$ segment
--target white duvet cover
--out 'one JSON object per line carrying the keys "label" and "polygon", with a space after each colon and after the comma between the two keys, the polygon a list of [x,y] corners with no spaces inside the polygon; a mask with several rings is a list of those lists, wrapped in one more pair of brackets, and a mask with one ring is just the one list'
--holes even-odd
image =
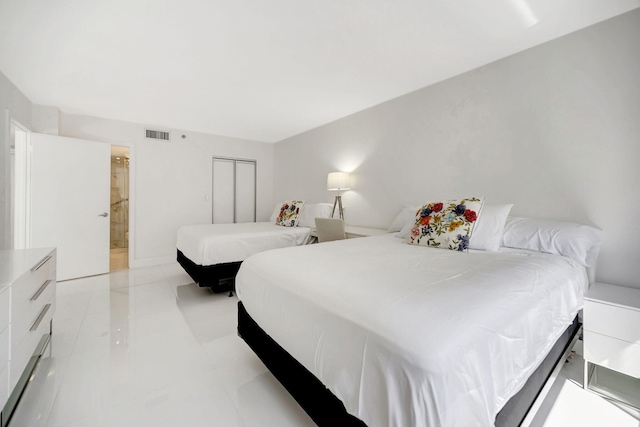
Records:
{"label": "white duvet cover", "polygon": [[278,226],[270,222],[251,223],[215,224],[192,225],[180,227],[177,234],[177,248],[190,260],[196,264],[204,266],[232,262],[243,261],[249,256],[266,250],[308,244],[311,239],[309,227],[288,227]]}
{"label": "white duvet cover", "polygon": [[236,278],[237,294],[250,315],[270,336],[325,384],[345,405],[348,412],[364,421],[369,427],[386,426],[452,426],[461,427],[492,426],[499,410],[523,385],[582,306],[582,296],[588,285],[586,270],[573,260],[561,256],[523,251],[466,253],[408,245],[392,235],[387,235],[318,244],[261,253],[246,259]]}

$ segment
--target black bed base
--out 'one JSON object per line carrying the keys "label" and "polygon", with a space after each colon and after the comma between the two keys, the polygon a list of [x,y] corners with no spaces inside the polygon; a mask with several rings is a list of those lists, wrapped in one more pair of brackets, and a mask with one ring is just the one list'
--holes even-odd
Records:
{"label": "black bed base", "polygon": [[235,284],[235,277],[240,267],[242,261],[226,263],[222,263],[208,266],[197,265],[189,259],[179,250],[177,250],[177,261],[197,284],[201,287],[208,287],[214,292],[230,292],[234,290]]}
{"label": "black bed base", "polygon": [[[243,339],[319,427],[348,426],[366,427],[365,423],[347,412],[342,402],[309,371],[296,360],[264,331],[251,317],[243,306],[242,302],[238,302],[238,335]],[[513,427],[521,425],[556,366],[571,344],[581,325],[576,317],[573,323],[558,340],[545,360],[529,379],[521,391],[511,398],[496,417],[495,427]]]}
{"label": "black bed base", "polygon": [[258,326],[246,311],[242,303],[238,301],[238,335],[247,342],[249,346],[319,427],[325,426],[366,427],[366,424],[357,418],[347,413],[343,403],[324,386],[315,376],[296,360]]}
{"label": "black bed base", "polygon": [[556,342],[547,356],[536,370],[529,378],[522,389],[507,402],[496,417],[495,427],[504,427],[517,426],[521,425],[552,375],[555,367],[560,363],[564,363],[565,356],[575,342],[574,339],[580,330],[582,325],[576,316],[573,322],[563,333]]}

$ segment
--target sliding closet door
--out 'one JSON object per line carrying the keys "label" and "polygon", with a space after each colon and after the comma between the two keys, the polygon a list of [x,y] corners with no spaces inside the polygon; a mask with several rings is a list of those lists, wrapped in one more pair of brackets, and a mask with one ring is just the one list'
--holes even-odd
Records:
{"label": "sliding closet door", "polygon": [[234,223],[235,199],[235,187],[234,183],[235,167],[235,161],[227,159],[213,158],[213,193],[212,200],[213,204],[212,223]]}
{"label": "sliding closet door", "polygon": [[250,222],[255,222],[256,218],[256,165],[255,161],[236,161],[236,215],[235,222],[239,223]]}
{"label": "sliding closet door", "polygon": [[221,224],[226,223],[255,222],[256,216],[256,161],[250,160],[219,158],[213,158],[213,168],[212,223]]}

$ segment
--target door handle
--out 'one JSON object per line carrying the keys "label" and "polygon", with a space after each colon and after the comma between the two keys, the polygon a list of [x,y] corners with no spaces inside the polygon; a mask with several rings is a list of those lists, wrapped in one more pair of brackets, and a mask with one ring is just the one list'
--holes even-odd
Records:
{"label": "door handle", "polygon": [[103,217],[107,217],[108,215],[108,213],[106,212],[102,212],[104,213],[97,215]]}

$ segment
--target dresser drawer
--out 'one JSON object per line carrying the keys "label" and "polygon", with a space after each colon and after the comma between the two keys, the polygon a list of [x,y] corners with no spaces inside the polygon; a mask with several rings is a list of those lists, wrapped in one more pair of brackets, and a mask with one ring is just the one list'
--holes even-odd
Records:
{"label": "dresser drawer", "polygon": [[39,320],[37,328],[33,330],[28,330],[27,333],[19,343],[12,347],[10,365],[10,387],[13,389],[25,368],[29,360],[34,353],[42,337],[50,332],[50,322],[55,311],[55,299],[52,300],[43,306],[43,311],[48,306],[43,316],[39,319],[34,318],[32,324]]}
{"label": "dresser drawer", "polygon": [[5,327],[0,333],[0,369],[6,365],[9,360],[10,356],[10,338],[11,334],[10,331],[10,327]]}
{"label": "dresser drawer", "polygon": [[584,359],[590,362],[622,373],[636,378],[640,378],[640,345],[602,335],[591,331],[585,330],[583,335],[584,343]]}
{"label": "dresser drawer", "polygon": [[12,303],[15,308],[15,304],[30,300],[46,280],[53,279],[55,282],[56,264],[56,257],[54,252],[43,259],[30,270],[26,272],[12,285]]}
{"label": "dresser drawer", "polygon": [[7,327],[10,321],[10,316],[11,312],[10,308],[11,296],[11,290],[7,287],[4,291],[0,292],[0,331]]}
{"label": "dresser drawer", "polygon": [[2,365],[0,368],[0,409],[2,409],[8,399],[10,393],[9,382],[9,369],[8,365]]}
{"label": "dresser drawer", "polygon": [[602,303],[590,301],[585,301],[584,310],[584,329],[633,343],[640,344],[640,311]]}
{"label": "dresser drawer", "polygon": [[12,336],[11,341],[14,346],[19,344],[32,326],[45,305],[55,300],[56,284],[55,280],[48,279],[39,285],[42,285],[37,290],[41,292],[34,300],[30,298],[24,301],[17,301],[13,303],[12,323],[11,321]]}

